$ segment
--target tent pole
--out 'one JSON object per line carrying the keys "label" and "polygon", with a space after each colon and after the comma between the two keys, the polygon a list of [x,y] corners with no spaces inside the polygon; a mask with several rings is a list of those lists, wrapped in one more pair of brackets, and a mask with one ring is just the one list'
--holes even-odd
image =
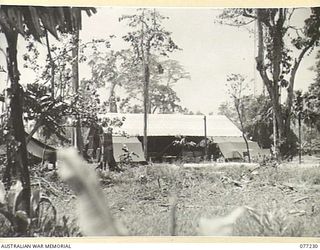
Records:
{"label": "tent pole", "polygon": [[206,116],[204,116],[204,135],[205,141],[204,156],[204,160],[207,159],[207,123]]}

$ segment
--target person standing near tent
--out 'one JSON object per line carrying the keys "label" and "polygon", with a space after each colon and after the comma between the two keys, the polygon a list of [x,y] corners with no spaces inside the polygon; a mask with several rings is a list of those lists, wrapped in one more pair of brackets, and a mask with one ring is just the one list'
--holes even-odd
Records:
{"label": "person standing near tent", "polygon": [[111,171],[120,171],[119,167],[118,167],[114,158],[113,152],[112,131],[109,127],[107,133],[104,133],[103,128],[94,121],[91,125],[90,130],[88,136],[88,142],[86,145],[85,155],[86,153],[87,158],[99,163],[97,168],[101,168],[102,170],[106,170],[108,162],[108,166]]}
{"label": "person standing near tent", "polygon": [[100,139],[100,135],[103,134],[103,130],[101,126],[99,126],[96,122],[92,122],[90,127],[87,139],[87,143],[85,146],[85,152],[90,160],[99,162],[101,154],[100,155],[101,146]]}
{"label": "person standing near tent", "polygon": [[176,135],[176,139],[177,140],[173,141],[172,145],[174,146],[178,146],[178,147],[180,150],[179,154],[177,156],[182,159],[184,154],[184,150],[186,145],[186,138],[183,136],[178,135],[177,137]]}
{"label": "person standing near tent", "polygon": [[212,151],[213,151],[212,148],[213,144],[211,140],[209,138],[205,138],[201,140],[197,146],[201,148],[202,154],[202,159],[205,160],[209,160],[211,159]]}
{"label": "person standing near tent", "polygon": [[113,149],[112,133],[112,129],[110,128],[109,127],[107,132],[102,134],[101,136],[102,156],[102,160],[101,162],[103,170],[106,170],[106,164],[108,163],[109,170],[112,171],[120,171],[122,170],[118,167],[116,162],[114,158]]}

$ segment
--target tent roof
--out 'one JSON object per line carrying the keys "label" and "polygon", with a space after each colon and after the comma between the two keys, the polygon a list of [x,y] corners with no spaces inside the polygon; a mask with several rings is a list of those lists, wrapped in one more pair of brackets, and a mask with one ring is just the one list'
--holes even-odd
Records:
{"label": "tent roof", "polygon": [[244,142],[244,140],[242,136],[236,136],[238,137],[234,136],[214,136],[210,138],[212,139],[214,143],[218,143],[231,142],[242,142],[240,143]]}
{"label": "tent roof", "polygon": [[[178,135],[187,136],[204,136],[204,116],[201,115],[166,114],[148,114],[148,136],[174,136]],[[127,133],[130,136],[143,136],[144,120],[143,114],[132,114],[110,113],[99,115],[99,118],[105,118],[103,117],[124,119],[122,127],[113,129],[115,134],[123,132]],[[241,137],[241,132],[226,116],[220,115],[210,115],[206,116],[207,124],[207,137],[216,136],[234,136]]]}

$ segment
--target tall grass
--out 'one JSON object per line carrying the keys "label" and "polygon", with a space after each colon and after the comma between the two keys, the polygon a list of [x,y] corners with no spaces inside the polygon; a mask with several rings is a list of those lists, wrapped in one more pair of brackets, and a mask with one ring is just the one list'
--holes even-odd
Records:
{"label": "tall grass", "polygon": [[[150,236],[167,235],[172,234],[172,197],[175,196],[175,215],[174,226],[176,235],[197,235],[200,218],[213,218],[225,216],[238,207],[249,207],[235,223],[232,235],[248,236],[320,236],[320,190],[319,186],[320,170],[317,166],[312,167],[282,166],[275,168],[268,166],[257,168],[253,166],[237,164],[233,165],[211,166],[193,168],[170,164],[157,164],[144,166],[126,167],[123,172],[98,172],[104,195],[108,198],[110,208],[113,215],[127,228],[130,235]],[[75,203],[70,197],[72,192],[66,192],[63,187],[64,197],[51,197],[60,214],[64,214],[73,220]],[[58,182],[55,187],[59,188]]]}
{"label": "tall grass", "polygon": [[[124,210],[112,208],[115,213],[127,226],[133,235],[169,235],[170,221],[170,207],[169,198],[173,191],[177,194],[176,227],[178,235],[196,235],[199,219],[203,217],[213,218],[226,215],[239,206],[247,206],[252,208],[255,213],[248,211],[236,222],[234,229],[234,235],[254,236],[315,236],[320,234],[319,194],[314,190],[319,174],[318,168],[299,169],[262,167],[252,172],[253,168],[239,165],[218,167],[188,168],[166,164],[160,164],[151,166],[141,166],[121,175],[122,183],[105,189],[106,194],[113,197],[117,192],[125,197],[117,197],[118,202],[122,205]],[[294,203],[298,198],[310,195],[308,199]],[[141,183],[141,176],[145,176],[146,181]]]}

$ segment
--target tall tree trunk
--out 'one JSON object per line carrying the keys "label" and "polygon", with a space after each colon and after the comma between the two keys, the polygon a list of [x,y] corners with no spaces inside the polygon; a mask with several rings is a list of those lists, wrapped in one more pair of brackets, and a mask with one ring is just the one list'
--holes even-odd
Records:
{"label": "tall tree trunk", "polygon": [[274,134],[276,138],[275,153],[277,158],[281,156],[281,152],[280,147],[281,149],[282,137],[283,139],[286,135],[284,133],[284,120],[283,118],[281,105],[279,102],[279,96],[278,91],[275,91],[274,94],[275,95],[274,100],[272,105],[273,107],[274,116],[273,119],[275,120],[275,124],[274,129],[275,129]]}
{"label": "tall tree trunk", "polygon": [[115,90],[116,84],[117,83],[113,82],[111,84],[110,90],[110,94],[108,99],[109,105],[109,112],[113,113],[117,113],[118,109],[117,111],[117,106],[115,96]]}
{"label": "tall tree trunk", "polygon": [[244,132],[243,117],[240,111],[239,103],[235,103],[235,107],[237,112],[240,123],[242,134],[242,136],[245,142],[247,151],[248,159],[249,163],[251,163],[251,159],[249,146],[248,141],[246,137]]}
{"label": "tall tree trunk", "polygon": [[301,111],[299,111],[298,118],[298,122],[299,138],[299,164],[301,164],[302,152],[302,145],[301,130]]}
{"label": "tall tree trunk", "polygon": [[[21,180],[23,188],[23,205],[28,215],[30,215],[30,198],[31,194],[30,183],[30,179],[28,166],[27,153],[25,138],[25,133],[23,121],[23,101],[24,93],[19,81],[19,74],[17,60],[17,49],[18,33],[13,31],[4,31],[8,46],[7,50],[8,62],[8,73],[11,85],[10,92],[10,107],[9,130],[10,139],[7,146],[8,152],[8,163],[4,180],[6,182],[11,180],[11,177],[17,179]],[[10,176],[13,172],[17,176]],[[12,183],[8,183],[9,186]]]}
{"label": "tall tree trunk", "polygon": [[[79,64],[78,66],[79,59],[79,30],[77,29],[73,35],[73,41],[72,56],[73,60],[72,67],[72,73],[73,79],[72,77],[73,89],[74,93],[78,93],[79,85]],[[73,142],[76,147],[79,151],[79,152],[83,153],[83,142],[81,130],[81,120],[79,116],[77,116],[76,119],[76,126],[74,130],[73,131]]]}
{"label": "tall tree trunk", "polygon": [[273,120],[273,146],[274,148],[273,153],[275,158],[277,159],[278,155],[277,135],[277,128],[276,115],[274,110],[276,109],[273,109],[272,113],[273,117],[272,122]]}
{"label": "tall tree trunk", "polygon": [[270,30],[273,34],[274,39],[273,42],[273,52],[272,65],[273,69],[272,80],[268,77],[267,71],[267,67],[265,64],[264,39],[265,39],[263,24],[263,10],[259,9],[257,11],[258,44],[258,55],[256,59],[257,65],[257,69],[266,87],[270,97],[272,104],[274,115],[274,119],[276,120],[276,124],[275,128],[274,135],[278,135],[278,139],[275,146],[275,152],[276,156],[280,147],[279,146],[283,132],[284,122],[281,108],[281,104],[279,102],[279,88],[278,84],[280,75],[281,49],[283,45],[282,42],[282,36],[281,31],[279,31],[275,28]]}
{"label": "tall tree trunk", "polygon": [[147,61],[145,64],[144,62],[144,135],[143,139],[144,153],[145,159],[148,160],[148,135],[147,131],[148,127],[148,114],[150,110],[149,107],[149,83],[150,79],[149,64]]}
{"label": "tall tree trunk", "polygon": [[[271,32],[272,42],[272,54],[271,58],[272,70],[272,85],[273,93],[268,93],[273,95],[273,106],[276,122],[276,126],[278,139],[276,143],[276,154],[281,148],[282,138],[286,136],[284,129],[284,122],[281,105],[280,94],[280,80],[282,59],[283,45],[283,26],[285,18],[285,9],[278,9],[279,16],[277,20],[273,26],[269,27],[269,31]],[[273,134],[276,135],[276,133]]]}

